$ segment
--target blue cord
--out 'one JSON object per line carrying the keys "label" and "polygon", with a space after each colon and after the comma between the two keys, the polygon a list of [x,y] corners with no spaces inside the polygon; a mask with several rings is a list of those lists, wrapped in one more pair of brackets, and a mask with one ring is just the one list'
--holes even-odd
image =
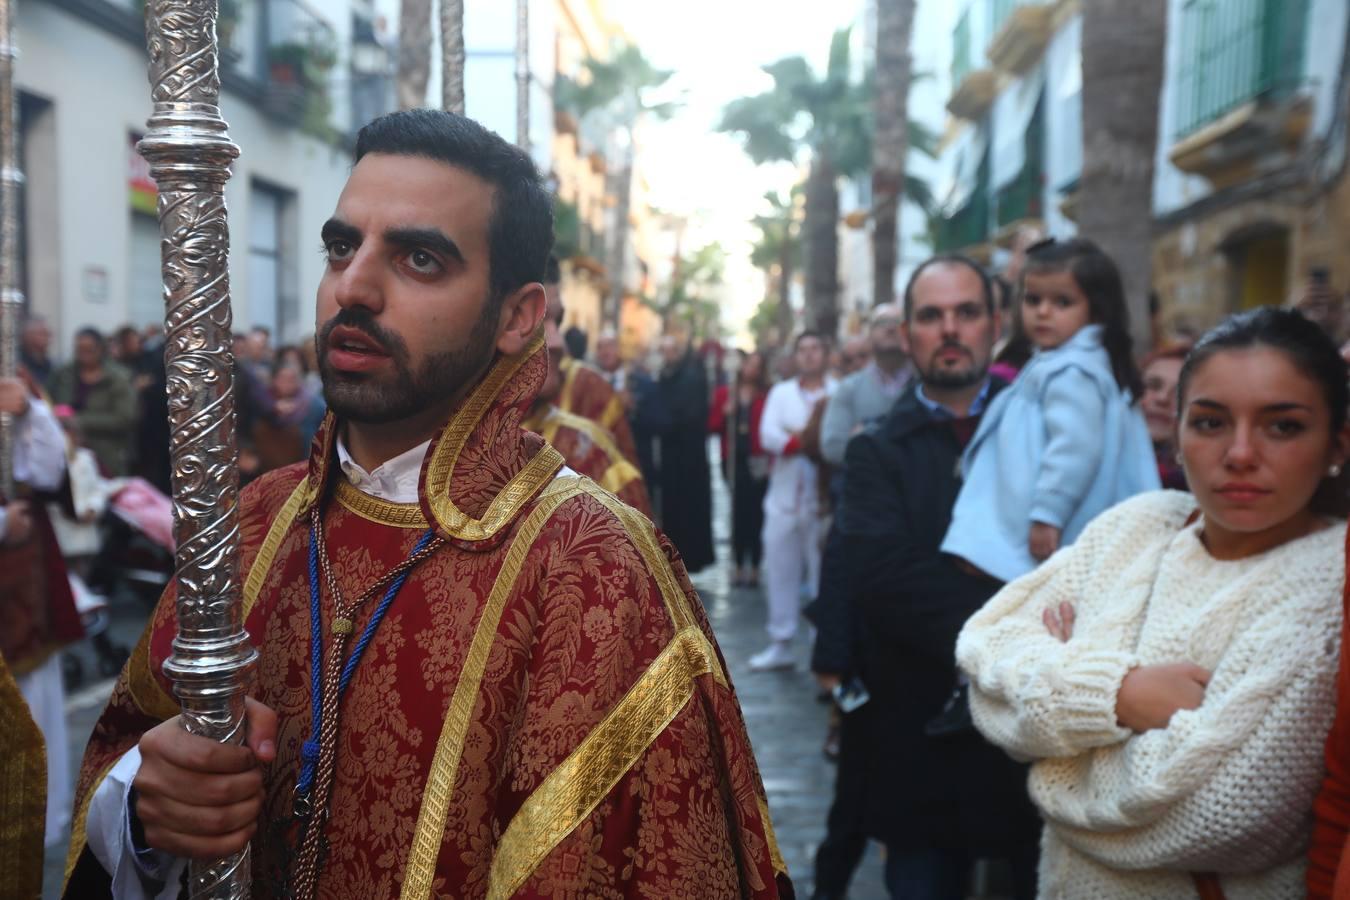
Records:
{"label": "blue cord", "polygon": [[[302,765],[295,788],[296,794],[307,795],[312,788],[320,752],[319,746],[322,723],[321,671],[322,663],[321,632],[321,598],[317,533],[311,523],[309,554],[310,615],[311,621],[311,735],[302,745],[301,753]],[[389,587],[364,630],[342,670],[338,687],[338,704],[366,648],[394,599],[410,574],[409,570],[399,575]],[[427,530],[409,555],[415,555],[423,550],[434,537],[434,530]]]}

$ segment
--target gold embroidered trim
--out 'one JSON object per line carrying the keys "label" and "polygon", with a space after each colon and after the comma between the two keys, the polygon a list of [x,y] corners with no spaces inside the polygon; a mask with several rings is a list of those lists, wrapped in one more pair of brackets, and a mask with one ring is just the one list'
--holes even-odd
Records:
{"label": "gold embroidered trim", "polygon": [[603,474],[599,483],[602,488],[616,495],[628,485],[641,477],[636,468],[620,457],[617,461],[612,464]]}
{"label": "gold embroidered trim", "polygon": [[[673,570],[657,543],[653,524],[636,511],[608,495],[594,489],[586,492],[614,512],[628,529],[647,565],[657,579],[668,611],[678,631],[696,626],[688,607],[688,600],[675,578]],[[777,871],[787,874],[788,870],[778,845],[765,799],[757,795],[771,860]],[[714,675],[720,684],[728,687],[728,682],[714,655]]]}
{"label": "gold embroidered trim", "polygon": [[274,558],[298,514],[307,506],[313,492],[310,480],[302,478],[280,509],[269,527],[268,531],[248,573],[243,592],[243,618],[246,620],[257,600],[264,581],[271,567]]}
{"label": "gold embroidered trim", "polygon": [[345,479],[338,479],[336,483],[335,498],[345,508],[362,518],[375,523],[396,527],[426,529],[429,525],[419,504],[415,503],[396,503],[371,496],[362,492]]}
{"label": "gold embroidered trim", "polygon": [[44,737],[34,720],[16,681],[0,656],[0,897],[38,897],[42,891],[47,782],[46,773],[47,763]]}
{"label": "gold embroidered trim", "polygon": [[613,709],[527,799],[510,822],[498,844],[489,876],[488,900],[504,900],[514,894],[563,839],[579,826],[640,758],[694,696],[696,677],[712,673],[724,685],[714,649],[696,625],[680,631]]}
{"label": "gold embroidered trim", "polygon": [[63,881],[63,889],[67,885],[87,841],[86,829],[89,807],[98,788],[116,763],[117,757],[100,769],[74,813],[71,831],[71,839],[68,848]]}
{"label": "gold embroidered trim", "polygon": [[612,432],[615,423],[626,414],[625,408],[621,397],[616,393],[607,404],[600,417],[599,424]]}
{"label": "gold embroidered trim", "polygon": [[560,477],[546,488],[534,510],[526,517],[510,546],[483,609],[459,678],[449,704],[433,757],[406,866],[401,897],[405,900],[423,900],[430,895],[465,738],[502,613],[509,595],[539,532],[561,504],[584,491],[585,479]]}
{"label": "gold embroidered trim", "polygon": [[771,863],[775,871],[785,875],[789,874],[788,869],[775,835],[766,799],[756,793],[756,799],[767,843]]}
{"label": "gold embroidered trim", "polygon": [[564,374],[563,383],[557,401],[557,406],[564,409],[570,409],[572,405],[572,396],[577,375],[580,370],[575,360],[569,357],[565,357],[560,365]]}
{"label": "gold embroidered trim", "polygon": [[492,537],[503,527],[515,519],[518,513],[556,473],[563,464],[562,456],[550,446],[545,446],[508,482],[492,501],[482,519],[474,519],[460,510],[450,498],[449,483],[455,464],[469,437],[504,386],[530,357],[540,350],[544,340],[541,333],[519,354],[498,361],[484,379],[464,403],[437,440],[427,465],[426,488],[429,505],[439,527],[449,536],[457,540],[478,541]]}

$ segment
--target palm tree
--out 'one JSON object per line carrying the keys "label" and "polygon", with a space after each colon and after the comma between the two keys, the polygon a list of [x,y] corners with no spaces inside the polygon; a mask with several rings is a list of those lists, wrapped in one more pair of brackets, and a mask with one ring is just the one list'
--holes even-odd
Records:
{"label": "palm tree", "polygon": [[464,70],[466,56],[463,33],[464,0],[440,0],[440,13],[442,60],[442,108],[462,116],[465,111]]}
{"label": "palm tree", "polygon": [[400,109],[409,109],[425,105],[430,73],[431,49],[431,0],[401,0],[399,19],[398,52],[396,79],[397,102]]}
{"label": "palm tree", "polygon": [[740,135],[747,154],[757,163],[796,159],[801,149],[809,149],[811,160],[805,187],[804,233],[807,325],[832,336],[837,332],[839,191],[837,177],[862,171],[868,162],[870,145],[867,85],[850,81],[849,29],[834,33],[825,74],[818,79],[802,56],[787,57],[763,68],[774,80],[774,87],[759,95],[735,100],[724,109],[719,130]]}
{"label": "palm tree", "polygon": [[640,122],[649,117],[668,118],[677,107],[674,102],[652,102],[652,90],[664,86],[673,72],[653,67],[634,44],[624,44],[615,48],[608,60],[587,59],[584,64],[586,79],[574,80],[560,75],[555,82],[555,103],[580,119],[590,115],[603,116],[611,127],[620,133],[625,143],[622,167],[615,181],[617,204],[609,255],[610,289],[605,298],[602,319],[606,325],[617,328],[622,299],[625,293],[624,272],[627,253],[635,147],[635,133]]}
{"label": "palm tree", "polygon": [[908,98],[911,76],[911,58],[909,50],[915,12],[915,0],[877,0],[877,26],[874,105],[875,129],[872,151],[874,289],[872,301],[876,304],[890,301],[894,296],[894,280],[900,236],[898,222],[899,199],[903,189],[909,140],[908,127]]}
{"label": "palm tree", "polygon": [[1167,15],[1167,0],[1084,0],[1082,7],[1082,93],[1083,153],[1078,222],[1080,232],[1094,240],[1116,260],[1124,279],[1136,348],[1145,351],[1152,341],[1147,297],[1151,286],[1152,194]]}
{"label": "palm tree", "polygon": [[773,323],[776,328],[779,342],[787,340],[793,331],[794,318],[790,297],[791,283],[801,255],[800,227],[796,201],[801,193],[801,185],[794,187],[786,199],[776,192],[767,192],[764,196],[770,212],[753,217],[753,223],[761,235],[753,246],[750,257],[752,264],[766,272],[773,280],[777,295],[772,318],[763,324]]}

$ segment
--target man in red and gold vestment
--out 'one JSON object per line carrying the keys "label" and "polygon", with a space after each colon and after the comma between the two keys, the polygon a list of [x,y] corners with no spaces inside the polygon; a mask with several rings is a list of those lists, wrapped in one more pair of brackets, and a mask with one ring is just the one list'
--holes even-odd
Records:
{"label": "man in red and gold vestment", "polygon": [[560,453],[520,426],[548,372],[540,327],[546,305],[540,281],[551,238],[550,201],[528,156],[470,120],[437,110],[411,110],[375,119],[358,136],[354,169],[323,234],[328,262],[317,297],[317,340],[329,414],[307,462],[270,473],[248,486],[241,499],[244,622],[260,656],[246,748],[206,742],[181,730],[160,668],[175,634],[172,595],[162,601],[96,729],[84,762],[66,896],[173,896],[185,857],[216,858],[251,843],[255,897],[334,898],[771,898],[791,895],[735,695],[697,598],[670,544],[638,513],[565,468]]}
{"label": "man in red and gold vestment", "polygon": [[[611,386],[600,371],[578,359],[564,355],[560,363],[562,382],[555,404],[561,410],[594,422],[611,434],[620,452],[635,467],[639,465],[639,458],[629,422],[623,397]],[[551,308],[562,309],[560,266],[556,257],[549,255],[543,285]]]}
{"label": "man in red and gold vestment", "polygon": [[[561,363],[566,353],[560,329],[564,311],[559,293],[546,291],[547,302],[544,329],[549,368],[545,382],[522,427],[542,436],[561,454],[569,468],[591,479],[649,518],[653,517],[651,506],[641,471],[618,450],[613,436],[597,423],[561,409],[555,405],[562,383]],[[557,264],[550,256],[551,265]]]}

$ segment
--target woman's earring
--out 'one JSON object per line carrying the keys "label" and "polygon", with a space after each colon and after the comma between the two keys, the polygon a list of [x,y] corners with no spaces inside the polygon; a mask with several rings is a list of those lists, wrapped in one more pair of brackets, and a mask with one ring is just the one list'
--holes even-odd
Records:
{"label": "woman's earring", "polygon": [[1330,478],[1338,478],[1341,472],[1341,465],[1337,464],[1332,464],[1327,471]]}

